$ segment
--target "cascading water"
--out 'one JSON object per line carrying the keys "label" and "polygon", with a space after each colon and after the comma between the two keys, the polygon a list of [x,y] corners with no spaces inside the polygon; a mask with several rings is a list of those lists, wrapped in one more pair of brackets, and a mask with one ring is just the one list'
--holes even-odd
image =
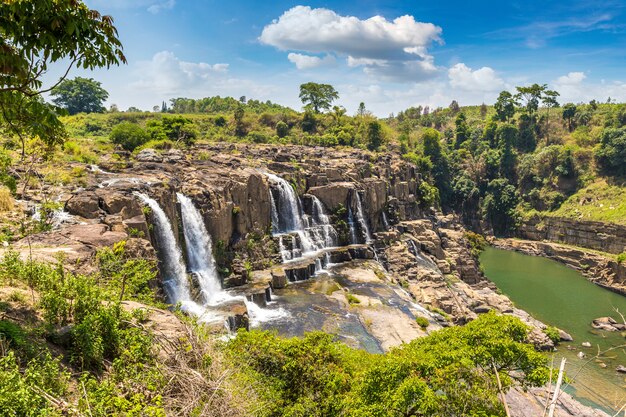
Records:
{"label": "cascading water", "polygon": [[311,194],[312,206],[311,226],[305,231],[317,250],[336,246],[338,238],[335,228],[331,225],[329,217],[325,214],[323,205],[319,199],[315,196]]}
{"label": "cascading water", "polygon": [[360,225],[362,230],[362,232],[365,238],[365,243],[369,244],[373,242],[373,239],[369,227],[365,218],[361,199],[359,193],[355,190],[354,194],[356,199],[356,203],[357,209],[356,214],[356,218]]}
{"label": "cascading water", "polygon": [[[336,245],[337,239],[337,233],[330,223],[330,219],[325,213],[322,204],[317,197],[311,196],[313,208],[312,216],[305,215],[302,210],[302,205],[297,195],[290,184],[285,180],[273,174],[267,175],[275,190],[277,198],[270,192],[271,205],[272,229],[273,235],[279,237],[279,248],[283,261],[290,261],[311,253]],[[290,248],[286,247],[284,237],[287,233],[292,235]]]}
{"label": "cascading water", "polygon": [[174,304],[179,303],[192,303],[190,294],[185,265],[184,264],[182,254],[179,248],[170,222],[166,214],[157,202],[143,193],[135,192],[134,194],[153,211],[156,229],[156,238],[159,243],[160,254],[162,259],[161,266],[161,271],[163,275],[163,283],[170,303]]}
{"label": "cascading water", "polygon": [[267,174],[270,180],[276,187],[278,194],[278,198],[276,202],[272,197],[272,218],[273,222],[272,227],[273,234],[278,234],[301,231],[303,230],[302,215],[298,198],[293,188],[287,181],[273,174]]}
{"label": "cascading water", "polygon": [[417,247],[415,243],[412,239],[409,239],[406,241],[412,253],[415,257],[418,264],[422,267],[440,272],[439,266],[429,258],[423,255]]}
{"label": "cascading water", "polygon": [[274,310],[266,310],[249,301],[244,297],[237,297],[230,295],[221,289],[211,249],[211,240],[200,214],[189,198],[181,194],[177,194],[183,216],[183,231],[185,238],[191,271],[196,273],[199,278],[199,284],[207,305],[201,306],[192,300],[182,254],[177,244],[171,223],[163,210],[155,200],[142,193],[133,193],[153,211],[161,258],[161,271],[164,278],[163,283],[170,303],[175,304],[180,303],[183,310],[197,316],[200,322],[210,322],[221,318],[206,308],[221,302],[239,299],[246,303],[252,325],[256,325],[261,322],[287,317],[288,313],[281,308]]}
{"label": "cascading water", "polygon": [[189,270],[197,275],[204,302],[208,304],[213,304],[223,299],[224,295],[221,286],[212,252],[212,241],[210,235],[207,233],[205,224],[201,214],[190,198],[180,193],[177,193],[177,198],[181,206],[181,213]]}
{"label": "cascading water", "polygon": [[383,226],[386,232],[387,231],[388,231],[390,227],[387,217],[387,216],[384,210],[380,213],[382,213],[382,216]]}

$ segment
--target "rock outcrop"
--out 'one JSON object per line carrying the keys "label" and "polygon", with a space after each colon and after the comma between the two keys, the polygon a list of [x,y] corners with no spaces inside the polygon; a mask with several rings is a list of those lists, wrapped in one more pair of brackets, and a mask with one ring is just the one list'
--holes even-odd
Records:
{"label": "rock outcrop", "polygon": [[536,216],[523,222],[517,231],[521,238],[538,241],[545,240],[567,244],[614,254],[619,254],[626,251],[626,226],[616,224],[559,217],[542,217]]}

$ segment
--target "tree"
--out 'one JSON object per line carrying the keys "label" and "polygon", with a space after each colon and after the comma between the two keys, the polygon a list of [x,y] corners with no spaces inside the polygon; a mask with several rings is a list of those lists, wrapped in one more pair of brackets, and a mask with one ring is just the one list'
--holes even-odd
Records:
{"label": "tree", "polygon": [[577,111],[577,106],[571,103],[568,103],[563,106],[562,116],[564,121],[566,121],[568,126],[568,130],[572,132],[573,126],[573,121]]}
{"label": "tree", "polygon": [[461,112],[456,118],[455,123],[455,149],[459,149],[463,143],[469,139],[470,135],[470,131],[467,122],[465,114]]}
{"label": "tree", "polygon": [[488,111],[488,108],[486,104],[484,103],[482,103],[480,107],[480,115],[483,120],[486,116]]}
{"label": "tree", "polygon": [[[81,0],[16,0],[0,2],[0,128],[10,135],[18,136],[22,144],[22,156],[24,157],[24,144],[29,137],[38,137],[50,147],[62,142],[67,134],[58,118],[60,110],[40,99],[40,94],[51,90],[65,79],[70,69],[74,66],[90,70],[99,67],[108,67],[126,62],[111,16],[103,16],[95,10],[90,10]],[[44,87],[41,77],[51,64],[63,60],[69,62],[66,71],[53,86]]]}
{"label": "tree", "polygon": [[159,120],[150,120],[147,124],[148,131],[152,139],[159,140],[170,140],[176,142],[181,142],[187,145],[193,144],[198,135],[198,131],[193,121],[182,116],[165,116]]}
{"label": "tree", "polygon": [[367,111],[364,102],[360,102],[357,112],[357,115],[360,117],[364,117],[367,113]]}
{"label": "tree", "polygon": [[101,87],[101,83],[91,78],[76,77],[74,80],[65,80],[52,90],[51,95],[55,104],[67,110],[70,115],[81,113],[101,113],[105,111],[103,103],[108,97],[108,92]]}
{"label": "tree", "polygon": [[499,95],[495,104],[494,103],[494,107],[496,111],[495,118],[500,121],[504,122],[508,122],[508,120],[514,116],[515,112],[515,107],[517,103],[514,97],[510,92],[506,91],[502,91]]}
{"label": "tree", "polygon": [[367,145],[369,150],[375,151],[379,149],[382,144],[384,140],[381,123],[377,120],[373,120],[368,124],[367,135]]}
{"label": "tree", "polygon": [[289,127],[285,122],[281,121],[279,121],[276,125],[276,133],[279,138],[283,138],[288,135],[289,131]]}
{"label": "tree", "polygon": [[244,113],[245,113],[243,105],[238,105],[234,112],[235,130],[235,135],[241,137],[245,136],[247,134],[246,127],[244,121]]}
{"label": "tree", "polygon": [[519,121],[519,126],[518,139],[516,142],[516,146],[520,151],[525,152],[530,152],[534,151],[536,147],[537,141],[535,130],[535,125],[532,117],[528,114],[525,113],[520,116]]}
{"label": "tree", "polygon": [[549,139],[549,135],[550,109],[553,108],[559,107],[559,104],[556,98],[560,95],[557,91],[553,90],[546,90],[542,99],[543,104],[547,107],[546,130],[546,141],[548,145],[550,143]]}
{"label": "tree", "polygon": [[519,196],[515,186],[510,183],[507,179],[502,178],[493,180],[488,184],[487,193],[483,201],[483,210],[486,217],[492,225],[495,235],[501,235],[509,232],[515,227],[517,218],[516,207],[519,201]]}
{"label": "tree", "polygon": [[460,107],[457,101],[455,100],[454,100],[450,103],[449,108],[450,110],[453,115],[458,113],[460,111]]}
{"label": "tree", "polygon": [[547,88],[546,84],[540,85],[536,83],[532,85],[527,87],[516,87],[518,92],[516,95],[516,100],[523,100],[525,103],[524,108],[527,113],[532,116],[536,113],[538,109],[539,103],[543,95]]}
{"label": "tree", "polygon": [[301,123],[301,128],[303,132],[309,133],[313,133],[316,131],[317,127],[317,120],[314,113],[311,111],[307,109],[304,114]]}
{"label": "tree", "polygon": [[300,92],[299,97],[305,105],[305,107],[312,108],[315,113],[319,113],[320,111],[329,109],[333,101],[339,98],[338,92],[330,84],[321,84],[311,82],[300,85]]}
{"label": "tree", "polygon": [[601,172],[607,175],[626,177],[626,127],[620,128],[605,128],[602,134],[599,147],[595,153],[596,160]]}
{"label": "tree", "polygon": [[110,140],[114,143],[121,146],[126,150],[131,151],[147,142],[150,138],[150,135],[140,126],[134,123],[124,122],[115,126],[112,130],[110,136]]}

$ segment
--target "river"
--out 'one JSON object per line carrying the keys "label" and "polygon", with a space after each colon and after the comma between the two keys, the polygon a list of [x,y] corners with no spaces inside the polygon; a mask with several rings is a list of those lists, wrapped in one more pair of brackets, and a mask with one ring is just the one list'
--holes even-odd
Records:
{"label": "river", "polygon": [[[578,272],[550,259],[522,254],[517,252],[492,248],[488,248],[481,254],[480,261],[486,276],[520,308],[547,324],[561,328],[574,338],[574,342],[562,342],[556,352],[549,354],[557,367],[562,356],[567,358],[566,374],[572,381],[564,389],[585,404],[599,406],[609,413],[615,413],[626,401],[626,379],[624,374],[618,374],[615,370],[617,365],[626,365],[626,338],[618,332],[609,332],[596,330],[591,327],[592,319],[604,316],[611,316],[621,321],[614,308],[626,315],[626,298],[595,285]],[[597,353],[617,346],[623,347],[610,351],[598,359],[594,358]],[[582,348],[582,342],[591,342],[592,348]],[[577,356],[580,351],[587,356],[582,360]]]}

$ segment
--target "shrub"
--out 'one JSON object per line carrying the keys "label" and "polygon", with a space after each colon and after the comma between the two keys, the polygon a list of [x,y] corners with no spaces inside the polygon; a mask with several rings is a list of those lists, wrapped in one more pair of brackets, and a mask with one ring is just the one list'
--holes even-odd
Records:
{"label": "shrub", "polygon": [[546,327],[543,331],[553,343],[557,344],[559,343],[561,339],[559,330],[555,327],[549,326],[550,327]]}
{"label": "shrub", "polygon": [[128,122],[124,122],[115,126],[112,130],[110,135],[110,139],[114,144],[122,146],[125,150],[132,151],[136,148],[146,143],[150,138],[147,132],[137,124]]}
{"label": "shrub", "polygon": [[626,176],[626,164],[623,163],[626,159],[626,127],[621,128],[608,128],[603,131],[599,148],[595,152],[596,160],[601,171],[603,174],[622,177]]}
{"label": "shrub", "polygon": [[11,192],[7,187],[1,186],[0,187],[0,211],[9,211],[13,210],[14,206],[14,200],[11,194]]}
{"label": "shrub", "polygon": [[516,318],[488,313],[462,327],[450,327],[398,347],[390,352],[380,355],[370,354],[333,341],[333,336],[318,332],[305,334],[304,338],[282,339],[269,332],[241,331],[227,347],[227,355],[242,368],[244,382],[248,385],[252,384],[259,395],[260,403],[254,405],[266,416],[328,415],[362,416],[421,415],[425,416],[482,415],[504,415],[504,409],[499,400],[495,374],[483,370],[497,367],[504,392],[511,388],[517,378],[523,386],[542,386],[548,379],[547,359],[528,344],[524,343],[529,329]]}
{"label": "shrub", "polygon": [[283,138],[287,136],[289,133],[289,127],[285,122],[281,121],[279,121],[276,125],[276,133],[279,138]]}
{"label": "shrub", "polygon": [[360,299],[353,295],[354,294],[346,293],[345,295],[347,300],[349,304],[359,304],[361,303]]}
{"label": "shrub", "polygon": [[626,261],[626,252],[623,252],[618,255],[617,256],[617,262],[620,263],[624,263],[622,262]]}
{"label": "shrub", "polygon": [[430,324],[430,323],[427,318],[421,316],[417,316],[419,317],[416,317],[416,322],[422,329],[426,329]]}

